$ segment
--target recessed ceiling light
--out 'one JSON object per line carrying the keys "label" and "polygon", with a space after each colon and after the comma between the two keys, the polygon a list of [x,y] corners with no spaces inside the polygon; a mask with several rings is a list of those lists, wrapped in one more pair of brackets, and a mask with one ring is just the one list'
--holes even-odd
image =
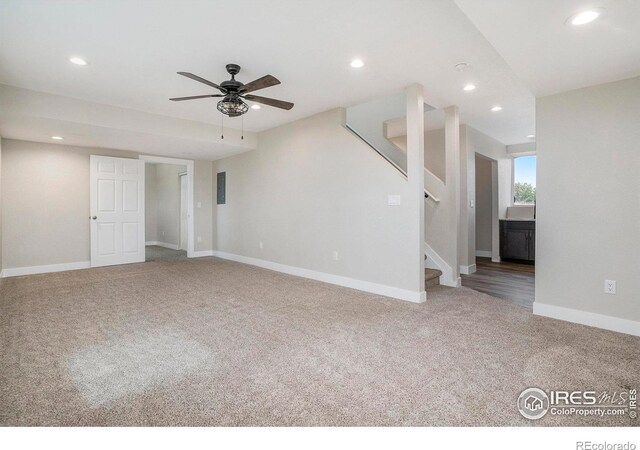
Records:
{"label": "recessed ceiling light", "polygon": [[536,136],[532,134],[530,135],[528,135],[527,138],[530,139],[535,139]]}
{"label": "recessed ceiling light", "polygon": [[87,64],[87,62],[83,59],[79,57],[72,57],[68,60],[72,63],[81,66],[86,66]]}
{"label": "recessed ceiling light", "polygon": [[257,110],[261,109],[261,106],[257,104],[253,104],[251,107],[251,109],[256,110]]}
{"label": "recessed ceiling light", "polygon": [[464,91],[472,91],[476,89],[476,86],[472,84],[468,84],[463,87]]}
{"label": "recessed ceiling light", "polygon": [[469,66],[469,64],[464,62],[459,62],[461,63],[457,63],[454,67],[456,71],[462,72],[466,70]]}
{"label": "recessed ceiling light", "polygon": [[587,24],[594,21],[601,15],[602,9],[600,8],[595,8],[593,9],[587,10],[574,15],[568,18],[566,22],[570,22],[572,25],[577,26]]}
{"label": "recessed ceiling light", "polygon": [[364,66],[364,62],[360,59],[355,59],[351,61],[350,66],[353,68],[360,68]]}
{"label": "recessed ceiling light", "polygon": [[51,136],[51,139],[56,140],[63,140],[63,137],[59,136]]}
{"label": "recessed ceiling light", "polygon": [[497,105],[493,107],[492,106],[491,111],[496,112],[501,111],[502,109],[502,107]]}

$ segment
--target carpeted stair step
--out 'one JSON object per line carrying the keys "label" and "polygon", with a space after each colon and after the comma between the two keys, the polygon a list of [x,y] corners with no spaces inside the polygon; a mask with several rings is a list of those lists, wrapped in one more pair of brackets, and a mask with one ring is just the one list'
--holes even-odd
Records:
{"label": "carpeted stair step", "polygon": [[425,268],[425,289],[439,285],[439,278],[442,274],[442,271],[435,269],[431,269],[427,268],[426,270]]}

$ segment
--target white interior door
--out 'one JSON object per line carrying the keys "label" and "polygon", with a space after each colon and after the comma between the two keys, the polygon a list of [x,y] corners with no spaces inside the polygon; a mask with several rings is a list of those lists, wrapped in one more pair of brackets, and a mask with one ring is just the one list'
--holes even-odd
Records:
{"label": "white interior door", "polygon": [[182,250],[187,250],[188,244],[188,191],[187,178],[186,173],[180,175],[180,244],[179,248]]}
{"label": "white interior door", "polygon": [[144,205],[145,163],[141,160],[91,155],[90,159],[91,267],[141,262],[145,262],[145,209]]}

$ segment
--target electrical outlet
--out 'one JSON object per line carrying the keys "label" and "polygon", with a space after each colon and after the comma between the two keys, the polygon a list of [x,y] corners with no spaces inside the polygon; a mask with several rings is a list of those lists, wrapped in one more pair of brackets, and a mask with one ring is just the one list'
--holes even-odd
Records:
{"label": "electrical outlet", "polygon": [[202,206],[202,204],[199,200],[197,203],[197,208],[201,208]]}
{"label": "electrical outlet", "polygon": [[333,251],[333,259],[334,261],[338,261],[339,259],[339,255],[337,251]]}
{"label": "electrical outlet", "polygon": [[615,295],[616,293],[616,281],[614,280],[605,280],[604,285],[604,292],[607,294],[611,294]]}
{"label": "electrical outlet", "polygon": [[200,243],[202,242],[202,237],[200,236],[197,237],[197,242]]}
{"label": "electrical outlet", "polygon": [[263,243],[264,242],[259,242],[259,248],[262,249],[264,248]]}
{"label": "electrical outlet", "polygon": [[474,208],[475,206],[475,202],[472,198],[469,202],[469,204],[470,208]]}

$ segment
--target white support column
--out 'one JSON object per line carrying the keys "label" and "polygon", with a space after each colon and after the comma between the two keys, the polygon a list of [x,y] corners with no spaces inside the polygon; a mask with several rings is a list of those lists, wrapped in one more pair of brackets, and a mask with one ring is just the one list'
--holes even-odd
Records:
{"label": "white support column", "polygon": [[425,224],[424,217],[424,100],[423,87],[417,83],[408,87],[406,91],[407,107],[407,172],[410,191],[409,203],[411,208],[411,219],[407,229],[411,234],[413,243],[411,250],[415,263],[412,267],[412,278],[415,282],[415,289],[422,294],[421,301],[426,301],[425,281],[424,242],[424,228]]}
{"label": "white support column", "polygon": [[452,236],[456,236],[453,242],[449,242],[454,260],[451,265],[453,270],[452,277],[459,282],[460,272],[460,257],[459,253],[460,231],[460,135],[459,110],[457,106],[445,107],[445,121],[446,183],[447,199],[450,203],[449,228],[452,232]]}

